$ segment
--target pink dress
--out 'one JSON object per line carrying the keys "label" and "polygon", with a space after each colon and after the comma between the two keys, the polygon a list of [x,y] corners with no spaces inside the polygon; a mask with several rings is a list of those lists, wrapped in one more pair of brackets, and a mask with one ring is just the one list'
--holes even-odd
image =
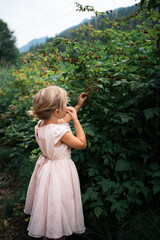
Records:
{"label": "pink dress", "polygon": [[73,233],[83,233],[85,230],[83,213],[81,199],[80,187],[78,174],[74,163],[71,159],[71,149],[66,145],[62,143],[58,147],[56,144],[67,131],[71,132],[69,124],[51,124],[40,127],[40,121],[35,128],[35,133],[36,139],[41,149],[42,153],[37,162],[29,184],[26,200],[24,212],[31,215],[30,221],[28,227],[29,235],[36,238],[43,236],[56,239],[61,237],[70,235]]}

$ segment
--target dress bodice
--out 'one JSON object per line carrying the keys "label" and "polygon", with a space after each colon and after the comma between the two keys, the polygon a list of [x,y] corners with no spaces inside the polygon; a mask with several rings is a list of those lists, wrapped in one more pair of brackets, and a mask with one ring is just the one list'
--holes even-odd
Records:
{"label": "dress bodice", "polygon": [[72,132],[68,123],[58,124],[49,124],[44,126],[40,126],[41,121],[39,121],[39,122],[35,127],[35,134],[36,140],[42,152],[42,154],[50,160],[57,160],[69,158],[71,157],[71,150],[67,145],[63,143],[57,144],[58,142],[66,132]]}

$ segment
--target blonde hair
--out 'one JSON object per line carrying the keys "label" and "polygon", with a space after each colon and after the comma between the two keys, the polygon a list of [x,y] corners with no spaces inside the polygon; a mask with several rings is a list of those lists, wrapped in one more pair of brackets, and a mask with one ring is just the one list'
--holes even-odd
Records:
{"label": "blonde hair", "polygon": [[63,110],[64,104],[67,98],[67,94],[65,90],[62,88],[55,86],[51,86],[42,89],[34,96],[33,101],[33,108],[35,113],[38,117],[39,119],[46,120],[50,118],[53,112],[57,109],[61,112]]}

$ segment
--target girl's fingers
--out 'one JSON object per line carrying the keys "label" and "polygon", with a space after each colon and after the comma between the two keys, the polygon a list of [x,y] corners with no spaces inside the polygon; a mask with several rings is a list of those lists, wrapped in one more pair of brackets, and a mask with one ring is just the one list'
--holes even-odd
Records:
{"label": "girl's fingers", "polygon": [[88,97],[88,95],[87,95],[83,97],[83,101],[85,101]]}
{"label": "girl's fingers", "polygon": [[66,112],[72,117],[77,114],[76,113],[76,112],[74,108],[72,107],[68,107]]}
{"label": "girl's fingers", "polygon": [[67,109],[67,113],[70,115],[72,120],[74,121],[74,119],[77,119],[77,115],[76,110],[72,107],[68,107]]}
{"label": "girl's fingers", "polygon": [[67,109],[66,113],[67,112],[70,116],[72,113],[71,111]]}
{"label": "girl's fingers", "polygon": [[74,108],[70,106],[71,107],[67,107],[67,111],[74,112]]}
{"label": "girl's fingers", "polygon": [[82,92],[79,97],[80,97],[80,99],[84,100],[88,97],[87,93],[83,92]]}
{"label": "girl's fingers", "polygon": [[87,93],[82,93],[81,96],[82,98],[86,98],[88,96]]}

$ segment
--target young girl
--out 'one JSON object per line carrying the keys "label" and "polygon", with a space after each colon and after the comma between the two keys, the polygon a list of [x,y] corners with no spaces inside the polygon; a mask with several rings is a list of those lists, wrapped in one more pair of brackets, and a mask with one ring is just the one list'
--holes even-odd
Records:
{"label": "young girl", "polygon": [[[74,107],[67,107],[67,95],[65,90],[56,86],[52,86],[40,90],[35,96],[33,102],[33,107],[36,114],[40,120],[35,127],[35,132],[36,140],[42,152],[42,153],[37,162],[29,184],[26,200],[24,212],[31,215],[28,230],[30,236],[37,238],[44,236],[48,239],[63,239],[62,236],[67,236],[73,233],[83,233],[85,230],[80,190],[79,179],[75,165],[71,159],[71,148],[82,149],[86,149],[86,140],[85,135],[77,116],[77,111],[80,109],[87,97],[87,93],[82,93],[79,97],[78,104]],[[75,126],[76,136],[73,135],[69,126],[70,119],[72,120]]]}

